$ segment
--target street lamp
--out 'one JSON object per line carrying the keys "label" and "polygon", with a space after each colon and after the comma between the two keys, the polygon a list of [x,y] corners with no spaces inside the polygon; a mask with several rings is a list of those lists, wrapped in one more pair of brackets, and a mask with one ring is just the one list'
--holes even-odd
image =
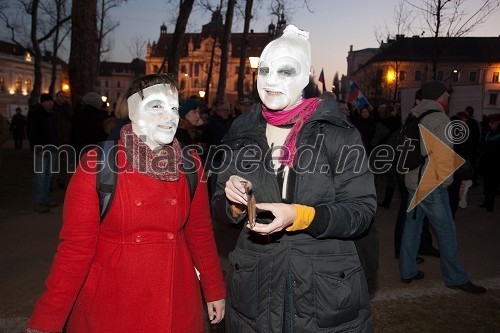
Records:
{"label": "street lamp", "polygon": [[106,103],[107,99],[107,96],[103,96],[105,95],[101,96],[101,99],[103,103]]}
{"label": "street lamp", "polygon": [[258,68],[259,62],[260,57],[249,57],[250,65],[251,68],[253,69],[252,74],[252,91],[254,94],[255,90],[255,83],[256,69]]}
{"label": "street lamp", "polygon": [[205,91],[204,90],[200,90],[199,93],[199,97],[203,99],[205,96]]}

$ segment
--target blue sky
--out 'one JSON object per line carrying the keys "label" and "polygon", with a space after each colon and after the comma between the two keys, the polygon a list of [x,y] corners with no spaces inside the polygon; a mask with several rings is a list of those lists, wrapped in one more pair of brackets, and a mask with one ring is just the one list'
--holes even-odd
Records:
{"label": "blue sky", "polygon": [[[379,47],[375,34],[375,27],[380,27],[379,31],[386,32],[385,26],[393,27],[394,7],[400,0],[309,0],[313,13],[308,12],[306,8],[297,8],[287,22],[293,24],[304,30],[309,31],[312,50],[312,63],[317,77],[324,67],[327,88],[332,81],[336,71],[345,75],[347,68],[346,58],[351,44],[355,50],[372,47]],[[113,15],[115,20],[121,22],[114,34],[114,52],[109,56],[109,60],[120,61],[130,61],[131,56],[125,44],[130,44],[131,38],[137,36],[145,40],[155,40],[159,37],[160,26],[164,21],[171,33],[174,29],[172,7],[167,5],[165,0],[130,0],[119,8],[114,10]],[[251,28],[255,31],[265,31],[272,18],[267,14],[270,1],[254,0],[254,8],[260,9],[255,13]],[[496,12],[485,24],[467,36],[500,36],[500,13]],[[193,12],[188,24],[188,31],[197,32],[201,30],[201,25],[207,23],[210,19],[210,13],[198,10]],[[243,23],[241,18],[233,29],[238,32],[242,31]],[[477,0],[469,0],[470,6],[476,6]],[[296,7],[299,7],[300,0],[295,0]]]}

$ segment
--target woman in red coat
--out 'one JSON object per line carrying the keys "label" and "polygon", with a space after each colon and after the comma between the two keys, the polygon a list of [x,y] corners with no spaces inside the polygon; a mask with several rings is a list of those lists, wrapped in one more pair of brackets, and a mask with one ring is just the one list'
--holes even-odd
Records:
{"label": "woman in red coat", "polygon": [[[147,75],[131,84],[128,95],[129,117],[133,123],[122,128],[118,157],[120,170],[112,204],[104,220],[100,224],[99,203],[96,187],[95,150],[88,153],[82,160],[68,187],[64,207],[60,241],[46,285],[46,289],[37,304],[25,332],[62,332],[66,324],[67,333],[132,332],[204,332],[201,285],[212,324],[223,320],[225,289],[212,230],[205,182],[198,181],[192,202],[186,176],[179,170],[182,154],[179,144],[174,137],[179,119],[177,89],[172,81],[164,75]],[[194,154],[200,180],[202,169],[199,157]],[[195,267],[200,272],[200,281],[197,277]]]}

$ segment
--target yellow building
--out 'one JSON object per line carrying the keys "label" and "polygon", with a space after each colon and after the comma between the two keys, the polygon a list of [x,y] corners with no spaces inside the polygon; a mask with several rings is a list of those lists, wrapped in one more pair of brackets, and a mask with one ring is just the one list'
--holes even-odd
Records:
{"label": "yellow building", "polygon": [[[34,78],[34,57],[29,51],[15,44],[3,41],[0,41],[0,113],[5,115],[10,119],[17,107],[21,107],[24,114],[27,114],[28,106],[28,98],[33,88]],[[57,57],[57,69],[55,91],[69,89],[67,71],[67,64]],[[42,68],[42,84],[41,93],[48,93],[50,84],[52,64],[50,62],[52,58],[49,54],[43,57]]]}
{"label": "yellow building", "polygon": [[[213,46],[216,38],[216,45],[214,57],[213,68],[208,100],[210,105],[215,99],[219,77],[219,70],[221,51],[219,42],[223,31],[223,24],[221,15],[214,13],[211,21],[203,26],[201,33],[185,33],[182,50],[178,50],[181,55],[178,77],[181,100],[193,95],[199,95],[201,91],[205,91]],[[275,25],[270,24],[268,32],[257,33],[252,30],[248,35],[248,45],[246,51],[246,60],[244,86],[245,94],[251,93],[255,72],[250,66],[248,57],[259,56],[264,48],[272,39],[276,31]],[[237,79],[239,67],[241,46],[243,39],[243,33],[232,33],[229,48],[229,60],[227,73],[226,98],[233,104],[237,101]],[[163,24],[160,28],[160,35],[157,42],[147,43],[146,60],[146,74],[157,73],[164,59],[172,40],[173,34],[167,32],[167,27]]]}
{"label": "yellow building", "polygon": [[[405,104],[405,95],[407,105],[412,105],[414,92],[426,82],[433,79],[442,80],[455,90],[450,99],[450,115],[463,110],[469,104],[479,111],[477,115],[496,113],[500,112],[500,82],[499,78],[500,70],[500,37],[457,37],[421,38],[417,37],[407,38],[399,34],[396,39],[383,44],[375,55],[362,64],[355,65],[353,57],[357,55],[357,51],[350,50],[348,57],[348,64],[353,64],[348,71],[349,80],[355,82],[374,107],[382,103],[400,103]],[[437,59],[435,77],[433,77],[433,59]]]}

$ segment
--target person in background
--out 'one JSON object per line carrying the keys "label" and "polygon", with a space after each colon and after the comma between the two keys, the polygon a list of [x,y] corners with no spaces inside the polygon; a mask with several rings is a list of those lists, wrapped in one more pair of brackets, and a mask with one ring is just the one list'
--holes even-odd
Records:
{"label": "person in background", "polygon": [[[394,241],[395,259],[400,259],[401,241],[407,213],[408,205],[408,191],[404,182],[404,177],[397,176],[399,192],[400,192],[400,206],[398,212],[394,233]],[[422,230],[420,236],[420,240],[418,254],[422,255],[435,257],[439,258],[440,256],[439,250],[433,246],[433,241],[427,216],[425,216],[422,225]],[[418,89],[415,94],[414,101],[414,107],[422,102],[422,90]],[[416,257],[416,263],[419,264],[424,262],[424,258],[420,257]]]}
{"label": "person in background", "polygon": [[74,116],[71,102],[68,95],[63,91],[57,91],[54,103],[53,110],[57,120],[59,140],[60,147],[63,153],[58,154],[59,171],[56,177],[57,186],[62,189],[66,189],[68,181],[68,170],[74,170],[74,161],[76,161],[74,154],[74,150],[71,145],[71,139],[72,121]]}
{"label": "person in background", "polygon": [[[458,253],[455,227],[450,206],[447,188],[452,183],[452,177],[448,177],[410,211],[407,214],[402,237],[400,259],[399,257],[401,281],[407,283],[424,278],[425,274],[417,268],[416,262],[423,219],[425,214],[434,228],[438,240],[440,251],[440,262],[442,278],[446,287],[476,294],[487,292],[484,287],[476,285],[470,281],[463,265],[458,258]],[[449,146],[454,145],[446,137],[446,129],[449,123],[449,119],[445,112],[449,99],[449,88],[444,82],[437,80],[425,82],[422,88],[422,101],[410,111],[416,118],[429,110],[438,110],[422,118],[419,124],[427,129],[438,139]],[[404,179],[409,196],[408,201],[409,205],[417,189],[420,179],[420,168],[415,168],[407,172]],[[436,168],[436,175],[448,172],[439,168],[446,168],[448,161],[444,159],[442,154],[433,154]],[[420,145],[422,157],[428,154],[424,144]],[[429,164],[430,160],[426,159],[423,169]]]}
{"label": "person in background", "polygon": [[345,119],[349,121],[351,121],[350,116],[350,111],[347,102],[343,100],[338,100],[340,111],[344,116]]}
{"label": "person in background", "polygon": [[[401,122],[395,115],[395,110],[393,105],[383,104],[378,107],[380,117],[380,121],[376,124],[373,136],[370,141],[370,147],[372,149],[380,145],[387,145],[396,151],[397,139],[401,126]],[[385,175],[385,186],[386,186],[384,198],[382,202],[378,205],[389,210],[396,184],[396,171],[393,166]]]}
{"label": "person in background", "polygon": [[59,144],[57,126],[57,119],[53,111],[53,107],[54,103],[53,98],[50,94],[40,94],[40,103],[37,108],[28,113],[27,126],[28,136],[33,150],[34,166],[33,189],[33,207],[36,212],[43,213],[49,212],[50,208],[58,206],[56,202],[49,200],[52,174],[57,157],[57,147]]}
{"label": "person in background", "polygon": [[[355,158],[342,158],[343,147],[361,145],[361,138],[358,132],[341,114],[337,102],[330,99],[304,98],[305,88],[309,80],[311,57],[308,33],[288,24],[280,38],[273,40],[263,50],[258,68],[257,89],[262,102],[249,112],[237,118],[224,138],[221,148],[224,156],[212,205],[213,217],[215,221],[244,225],[235,249],[229,255],[231,266],[228,276],[228,301],[225,331],[242,333],[259,332],[281,333],[296,332],[336,331],[373,332],[367,284],[354,242],[350,239],[368,230],[376,210],[376,201],[373,178],[366,163],[358,164]],[[257,206],[257,216],[254,222],[247,199],[247,193],[254,195]],[[318,157],[321,165],[308,163],[311,154],[302,154],[301,149],[312,146],[312,154]],[[366,161],[364,150],[358,151],[361,161]],[[336,168],[339,164],[343,166],[341,171]]]}
{"label": "person in background", "polygon": [[487,212],[493,212],[494,202],[500,183],[500,176],[499,172],[500,168],[500,114],[493,114],[488,117],[489,130],[485,137],[484,149],[482,155],[481,154],[480,167],[483,175],[484,185],[484,193],[485,197],[484,202],[479,206],[482,208],[486,208]]}
{"label": "person in background", "polygon": [[215,106],[215,112],[208,117],[206,126],[205,127],[207,142],[207,147],[208,151],[206,161],[207,174],[209,177],[209,194],[211,198],[215,191],[218,170],[220,169],[222,161],[222,153],[216,149],[221,143],[223,138],[229,130],[234,120],[233,114],[230,103],[227,101],[218,101]]}
{"label": "person in background", "polygon": [[104,129],[104,122],[107,116],[102,107],[103,103],[100,95],[94,92],[89,92],[83,96],[81,108],[75,110],[75,118],[73,124],[73,137],[74,147],[78,157],[82,156],[87,151],[93,147],[93,145],[105,140],[108,136]]}
{"label": "person in background", "polygon": [[376,124],[372,118],[370,110],[367,105],[360,110],[359,117],[356,123],[356,126],[359,131],[360,132],[363,144],[368,154],[371,152],[371,148],[370,143],[374,135],[375,129]]}
{"label": "person in background", "polygon": [[116,103],[114,111],[114,117],[116,118],[113,126],[108,136],[107,140],[111,140],[115,141],[119,140],[120,136],[120,132],[122,127],[130,123],[128,114],[128,110],[127,99],[121,94]]}
{"label": "person in background", "polygon": [[12,131],[15,147],[16,151],[22,149],[25,133],[26,122],[26,118],[22,113],[22,112],[21,108],[17,107],[15,111],[16,112],[14,116],[12,118],[10,126],[10,130]]}
{"label": "person in background", "polygon": [[[200,284],[207,307],[208,316],[213,324],[223,320],[225,307],[225,288],[212,229],[206,183],[198,180],[192,201],[187,177],[181,168],[183,151],[174,136],[178,122],[178,91],[174,81],[165,75],[153,74],[134,80],[127,93],[130,123],[121,129],[121,139],[118,144],[117,163],[120,167],[112,204],[101,222],[99,199],[96,189],[96,150],[91,151],[82,158],[66,192],[63,221],[59,244],[44,292],[36,304],[25,332],[117,332],[204,333],[204,308]],[[196,167],[196,177],[200,180],[202,169],[198,155],[191,151]],[[164,165],[158,167],[158,161],[165,161]],[[200,272],[199,280],[195,268]]]}
{"label": "person in background", "polygon": [[194,144],[198,142],[198,134],[199,136],[198,128],[203,125],[203,121],[201,117],[201,109],[200,111],[201,102],[197,99],[188,99],[182,103],[179,109],[179,114],[180,118],[179,125],[177,129],[176,137],[181,143],[185,145],[189,145]]}
{"label": "person in background", "polygon": [[466,106],[465,111],[468,115],[466,122],[467,127],[469,130],[469,136],[468,140],[470,140],[472,148],[472,153],[470,157],[472,176],[473,186],[479,185],[478,176],[478,163],[480,154],[481,142],[481,131],[479,122],[474,118],[474,108],[471,106]]}

